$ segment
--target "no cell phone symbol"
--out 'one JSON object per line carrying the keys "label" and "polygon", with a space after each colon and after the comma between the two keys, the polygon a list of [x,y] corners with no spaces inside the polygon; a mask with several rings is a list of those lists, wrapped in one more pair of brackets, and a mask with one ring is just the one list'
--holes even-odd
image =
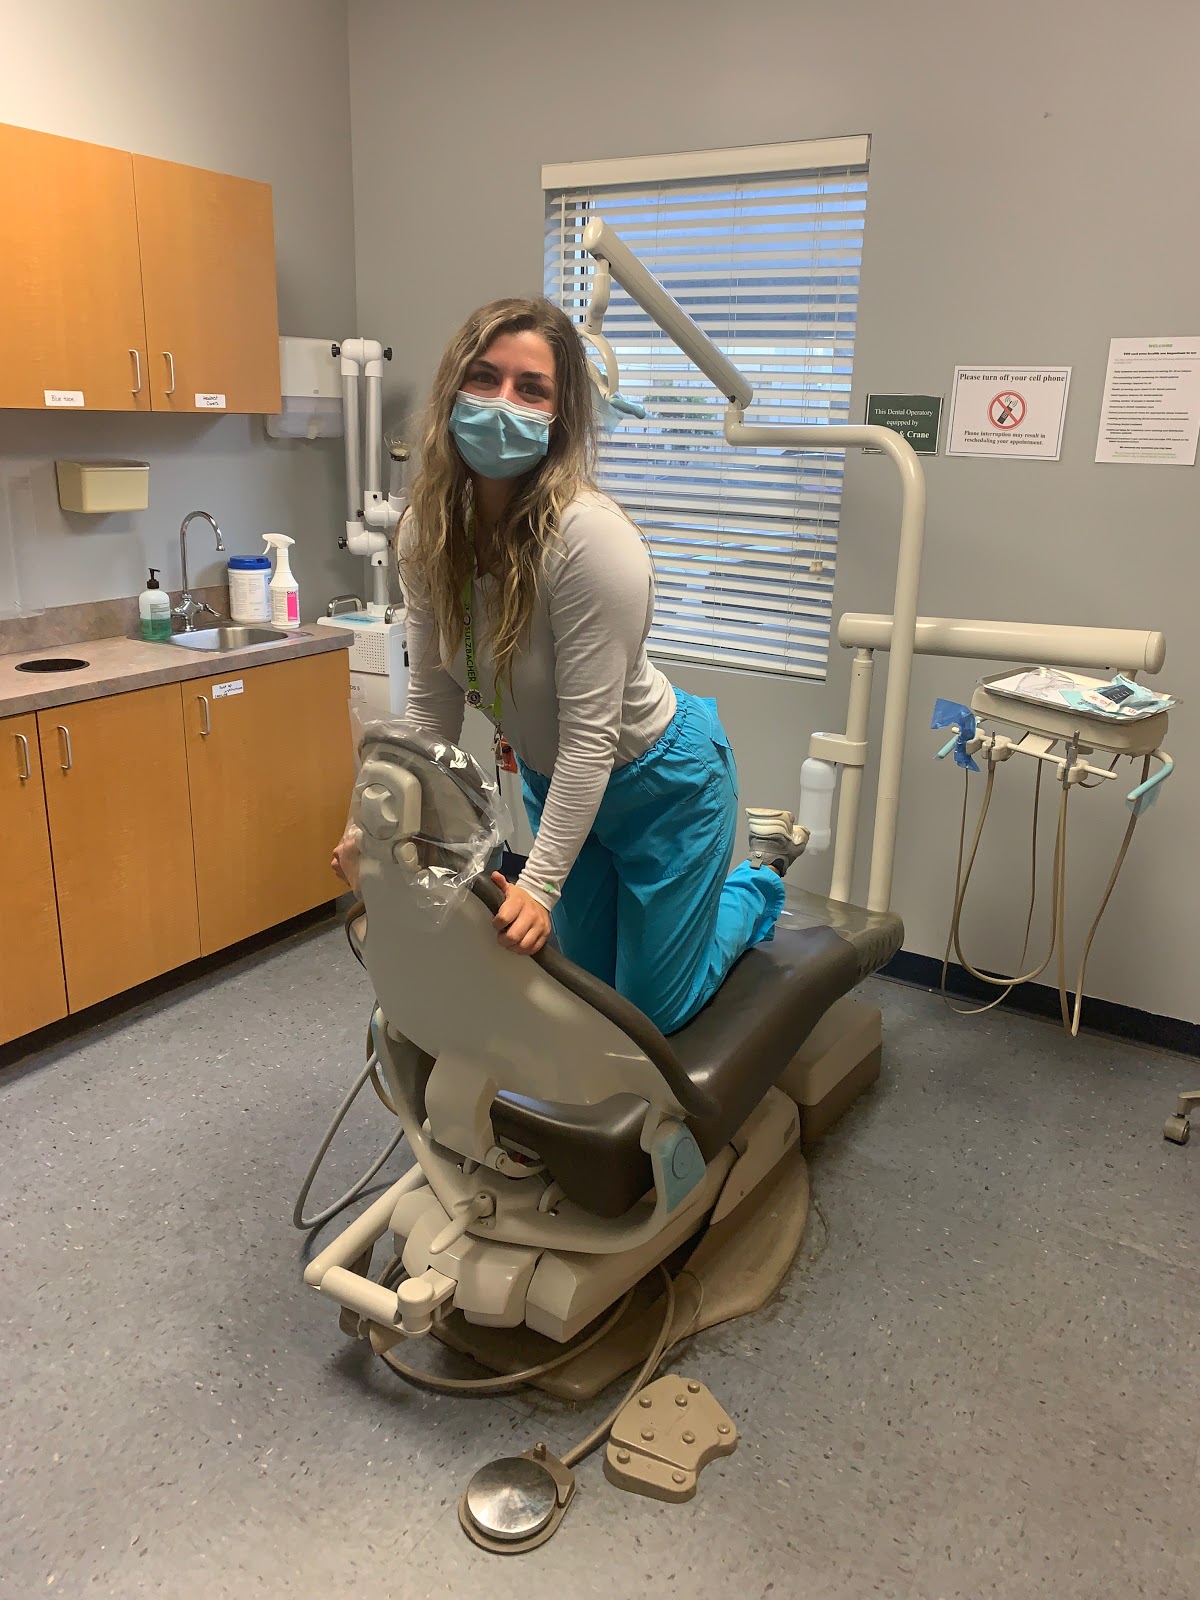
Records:
{"label": "no cell phone symbol", "polygon": [[1016,428],[1023,421],[1026,411],[1025,400],[1018,394],[1012,391],[1003,391],[994,397],[990,403],[988,413],[990,422],[997,428],[1006,429]]}

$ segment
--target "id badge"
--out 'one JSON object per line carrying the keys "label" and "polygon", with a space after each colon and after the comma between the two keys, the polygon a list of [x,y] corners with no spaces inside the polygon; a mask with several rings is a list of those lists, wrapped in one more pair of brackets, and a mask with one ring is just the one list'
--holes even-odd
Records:
{"label": "id badge", "polygon": [[497,765],[501,771],[515,774],[519,771],[514,751],[511,746],[501,733],[497,732],[495,742],[495,750]]}

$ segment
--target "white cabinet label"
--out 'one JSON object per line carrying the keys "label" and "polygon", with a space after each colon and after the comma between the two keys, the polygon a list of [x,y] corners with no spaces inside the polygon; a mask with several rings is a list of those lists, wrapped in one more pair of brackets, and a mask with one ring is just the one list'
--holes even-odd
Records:
{"label": "white cabinet label", "polygon": [[235,695],[241,695],[244,691],[244,683],[242,679],[236,679],[214,684],[212,690],[212,695],[214,699],[222,698]]}
{"label": "white cabinet label", "polygon": [[226,397],[224,393],[195,393],[195,405],[197,409],[207,409],[222,410],[226,409]]}
{"label": "white cabinet label", "polygon": [[85,404],[84,393],[80,391],[45,389],[44,394],[44,402],[47,407],[68,408],[83,408]]}

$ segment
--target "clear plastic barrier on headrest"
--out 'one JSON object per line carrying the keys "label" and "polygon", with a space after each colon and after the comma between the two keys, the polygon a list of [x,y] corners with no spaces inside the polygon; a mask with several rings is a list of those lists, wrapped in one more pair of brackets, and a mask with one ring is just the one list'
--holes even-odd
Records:
{"label": "clear plastic barrier on headrest", "polygon": [[367,857],[390,859],[405,872],[405,884],[435,921],[469,892],[470,885],[481,873],[498,868],[502,847],[512,828],[497,782],[486,774],[475,758],[455,745],[399,719],[368,722],[362,733],[360,769],[352,803],[351,824],[359,834],[360,848]]}

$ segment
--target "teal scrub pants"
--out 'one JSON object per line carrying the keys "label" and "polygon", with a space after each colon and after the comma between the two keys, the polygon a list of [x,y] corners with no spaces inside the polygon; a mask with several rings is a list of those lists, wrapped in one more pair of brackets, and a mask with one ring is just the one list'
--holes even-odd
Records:
{"label": "teal scrub pants", "polygon": [[[630,999],[667,1034],[686,1024],[715,993],[735,961],[747,948],[771,937],[784,902],[784,881],[769,867],[754,869],[747,862],[728,872],[739,814],[735,760],[714,704],[677,690],[678,711],[661,738],[641,757],[611,774],[594,824],[567,879],[552,919],[564,955]],[[521,764],[524,802],[536,836],[549,787],[549,779]]]}

